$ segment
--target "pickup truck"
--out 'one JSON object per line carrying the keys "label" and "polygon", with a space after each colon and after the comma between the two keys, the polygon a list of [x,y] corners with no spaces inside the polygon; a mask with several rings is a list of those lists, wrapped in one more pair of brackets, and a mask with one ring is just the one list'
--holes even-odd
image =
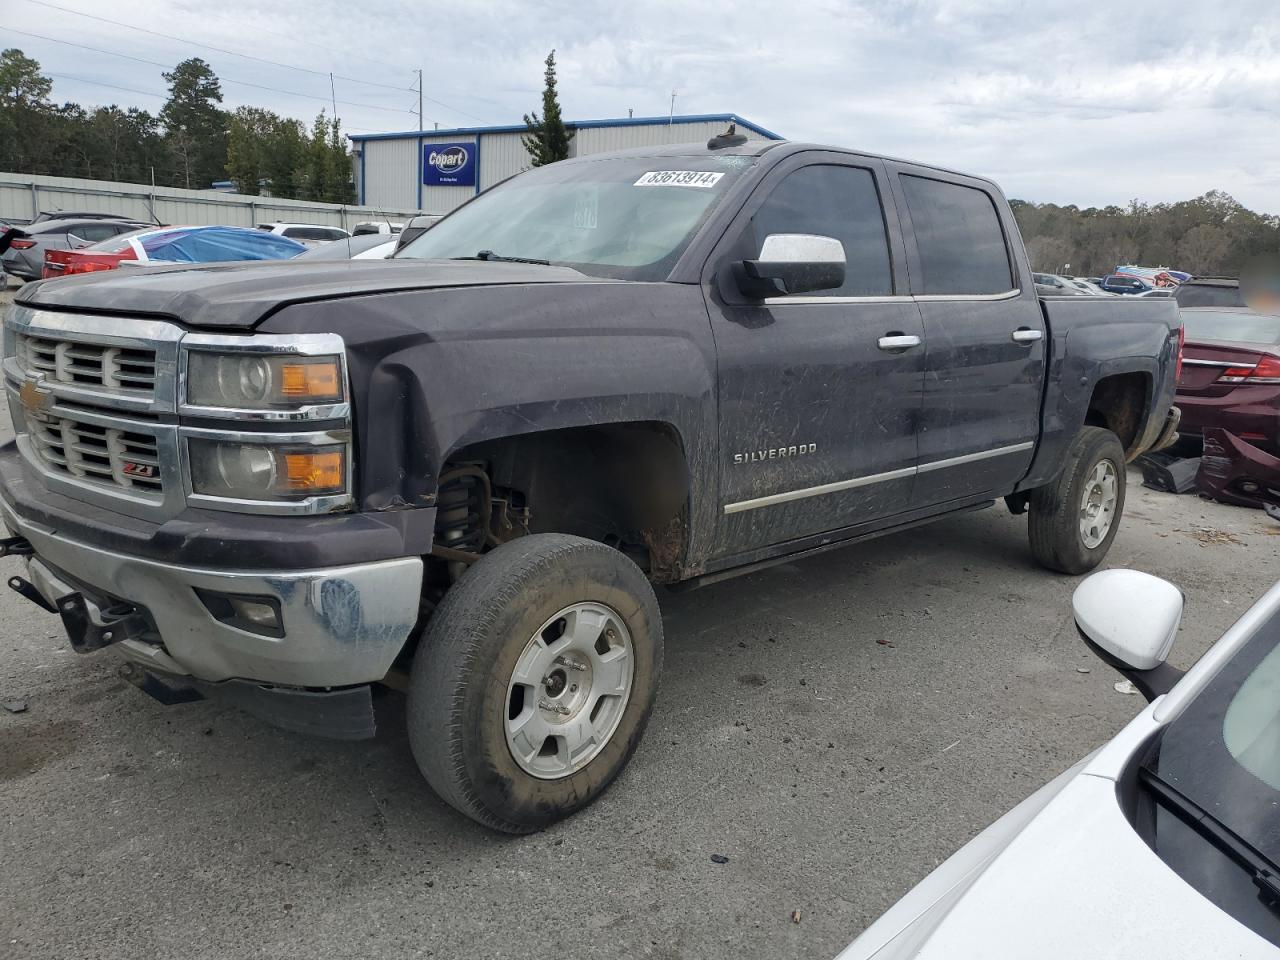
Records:
{"label": "pickup truck", "polygon": [[1029,514],[1029,555],[1056,572],[1082,574],[1106,556],[1123,514],[1127,460],[1172,438],[1181,328],[1176,303],[1135,298],[1039,297],[1008,203],[991,181],[837,148],[720,136],[706,143],[591,156],[532,169],[478,196],[405,245],[393,259],[147,268],[28,285],[4,323],[4,377],[17,440],[0,448],[0,513],[10,533],[0,552],[25,558],[9,586],[60,617],[76,651],[112,648],[129,678],[163,700],[220,696],[290,729],[354,738],[373,735],[372,683],[406,688],[410,746],[428,783],[458,810],[496,830],[528,833],[586,806],[608,786],[638,746],[658,688],[664,637],[654,586],[690,587],[995,503]]}

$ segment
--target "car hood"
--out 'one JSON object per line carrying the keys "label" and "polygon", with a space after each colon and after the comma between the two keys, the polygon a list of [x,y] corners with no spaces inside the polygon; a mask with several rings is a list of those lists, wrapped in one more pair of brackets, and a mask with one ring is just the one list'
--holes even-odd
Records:
{"label": "car hood", "polygon": [[838,960],[1017,960],[1030,956],[1050,960],[1189,957],[1276,958],[1275,947],[1220,910],[1174,873],[1136,833],[1119,805],[1116,780],[1132,755],[1159,732],[1158,699],[1101,751],[1047,785],[961,849],[879,919],[839,956]]}
{"label": "car hood", "polygon": [[281,261],[130,268],[54,280],[23,288],[16,301],[36,308],[171,318],[197,328],[251,328],[277,310],[290,304],[433,288],[600,281],[570,268],[491,261],[402,260]]}

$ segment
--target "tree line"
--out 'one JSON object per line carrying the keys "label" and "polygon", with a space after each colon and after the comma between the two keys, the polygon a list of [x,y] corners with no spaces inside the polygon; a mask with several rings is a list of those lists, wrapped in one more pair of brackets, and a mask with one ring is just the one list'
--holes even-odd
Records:
{"label": "tree line", "polygon": [[1134,200],[1126,207],[1086,208],[1012,200],[1011,204],[1035,270],[1052,273],[1066,272],[1078,276],[1100,276],[1111,272],[1119,265],[1163,266],[1205,276],[1219,275],[1238,276],[1243,265],[1252,257],[1280,249],[1280,216],[1260,214],[1248,209],[1226,193],[1216,189],[1188,202],[1149,204]]}
{"label": "tree line", "polygon": [[158,113],[115,105],[87,109],[74,102],[55,104],[51,99],[52,80],[42,74],[39,63],[16,48],[0,52],[0,169],[10,172],[142,183],[207,190],[214,181],[232,180],[240,193],[339,203],[354,202],[351,159],[338,120],[321,111],[309,128],[302,122],[255,106],[225,110],[220,82],[208,63],[199,58],[186,59],[162,75],[168,87],[168,97]]}

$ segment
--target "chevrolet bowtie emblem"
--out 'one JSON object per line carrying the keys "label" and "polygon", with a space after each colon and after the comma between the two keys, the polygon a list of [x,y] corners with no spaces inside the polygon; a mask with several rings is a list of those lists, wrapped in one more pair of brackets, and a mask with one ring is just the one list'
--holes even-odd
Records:
{"label": "chevrolet bowtie emblem", "polygon": [[24,379],[20,389],[20,400],[23,407],[37,414],[47,413],[53,403],[53,396],[44,384],[42,377]]}

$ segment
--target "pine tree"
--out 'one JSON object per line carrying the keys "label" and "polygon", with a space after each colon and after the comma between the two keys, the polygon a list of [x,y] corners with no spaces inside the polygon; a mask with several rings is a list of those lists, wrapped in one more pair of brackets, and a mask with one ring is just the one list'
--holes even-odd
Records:
{"label": "pine tree", "polygon": [[566,159],[569,155],[569,145],[573,135],[566,127],[563,121],[557,92],[555,54],[554,48],[545,60],[545,86],[542,98],[542,118],[536,113],[523,116],[530,133],[522,138],[523,144],[530,156],[532,165],[536,167]]}

